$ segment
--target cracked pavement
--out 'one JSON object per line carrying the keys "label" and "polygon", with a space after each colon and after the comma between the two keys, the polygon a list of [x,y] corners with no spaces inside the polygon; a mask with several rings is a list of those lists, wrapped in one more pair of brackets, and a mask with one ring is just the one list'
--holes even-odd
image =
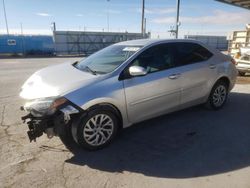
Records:
{"label": "cracked pavement", "polygon": [[250,122],[250,76],[240,77],[238,83],[233,91],[225,108],[219,111],[209,111],[199,106],[150,120],[139,124],[125,130],[113,144],[103,150],[95,152],[89,152],[77,150],[70,152],[57,137],[49,140],[45,135],[37,139],[37,142],[30,143],[26,135],[27,127],[23,125],[20,117],[25,114],[18,109],[24,103],[18,96],[21,85],[34,72],[43,67],[54,64],[77,60],[80,58],[28,58],[26,59],[0,59],[0,187],[146,187],[231,187],[250,188],[250,182]]}

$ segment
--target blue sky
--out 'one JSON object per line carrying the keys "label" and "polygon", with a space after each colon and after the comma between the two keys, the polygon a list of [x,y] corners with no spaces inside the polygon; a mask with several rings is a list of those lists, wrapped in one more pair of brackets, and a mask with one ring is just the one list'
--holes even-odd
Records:
{"label": "blue sky", "polygon": [[[20,33],[20,25],[22,22],[24,33],[30,33],[51,34],[50,25],[55,20],[58,30],[107,30],[107,10],[109,10],[109,15],[110,31],[117,31],[140,32],[141,14],[141,0],[110,0],[108,3],[107,0],[19,0],[5,0],[7,15],[11,33]],[[188,34],[201,34],[224,35],[233,30],[240,30],[245,28],[245,24],[250,21],[250,11],[236,7],[220,3],[213,0],[181,0],[181,6],[180,19],[181,23],[180,30],[181,35]],[[159,37],[163,38],[171,36],[167,31],[174,25],[176,10],[176,0],[146,0],[146,5],[147,31],[151,31],[153,37]],[[2,3],[1,1],[0,10],[0,33],[6,32]]]}

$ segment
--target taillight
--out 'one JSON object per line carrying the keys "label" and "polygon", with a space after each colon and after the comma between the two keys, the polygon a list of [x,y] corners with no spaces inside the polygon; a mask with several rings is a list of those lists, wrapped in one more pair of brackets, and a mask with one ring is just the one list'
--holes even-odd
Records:
{"label": "taillight", "polygon": [[240,51],[239,53],[238,51],[234,56],[235,59],[240,59],[241,55]]}
{"label": "taillight", "polygon": [[231,60],[232,64],[237,65],[238,64],[236,60],[233,58]]}

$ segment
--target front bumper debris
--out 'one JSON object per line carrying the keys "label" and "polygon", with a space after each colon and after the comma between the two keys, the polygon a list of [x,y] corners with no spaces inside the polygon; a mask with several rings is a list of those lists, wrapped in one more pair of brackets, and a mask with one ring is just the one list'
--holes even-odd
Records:
{"label": "front bumper debris", "polygon": [[[43,133],[47,133],[48,138],[52,138],[54,136],[61,135],[59,134],[64,134],[65,129],[65,125],[66,127],[70,121],[72,117],[72,115],[77,114],[81,111],[69,105],[62,108],[52,115],[44,116],[40,117],[36,117],[30,113],[27,115],[22,117],[23,122],[27,124],[29,129],[27,132],[30,142],[35,141],[37,140],[35,139],[43,135]],[[22,106],[20,110],[23,110]]]}
{"label": "front bumper debris", "polygon": [[24,122],[24,123],[28,122],[27,123],[29,130],[28,129],[27,134],[29,138],[30,142],[35,141],[37,140],[35,139],[43,135],[43,133],[45,133],[47,129],[52,128],[54,129],[55,126],[54,119],[53,117],[35,117],[31,114],[29,114],[27,115],[22,117],[22,119]]}

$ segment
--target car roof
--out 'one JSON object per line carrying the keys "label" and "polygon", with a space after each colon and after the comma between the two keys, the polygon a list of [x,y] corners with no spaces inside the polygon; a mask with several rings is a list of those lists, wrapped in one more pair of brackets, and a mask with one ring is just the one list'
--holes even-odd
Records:
{"label": "car roof", "polygon": [[138,40],[132,40],[120,42],[115,44],[115,45],[119,45],[136,46],[147,46],[153,44],[164,43],[181,42],[185,42],[196,43],[200,44],[202,43],[196,40],[186,39],[140,39]]}

